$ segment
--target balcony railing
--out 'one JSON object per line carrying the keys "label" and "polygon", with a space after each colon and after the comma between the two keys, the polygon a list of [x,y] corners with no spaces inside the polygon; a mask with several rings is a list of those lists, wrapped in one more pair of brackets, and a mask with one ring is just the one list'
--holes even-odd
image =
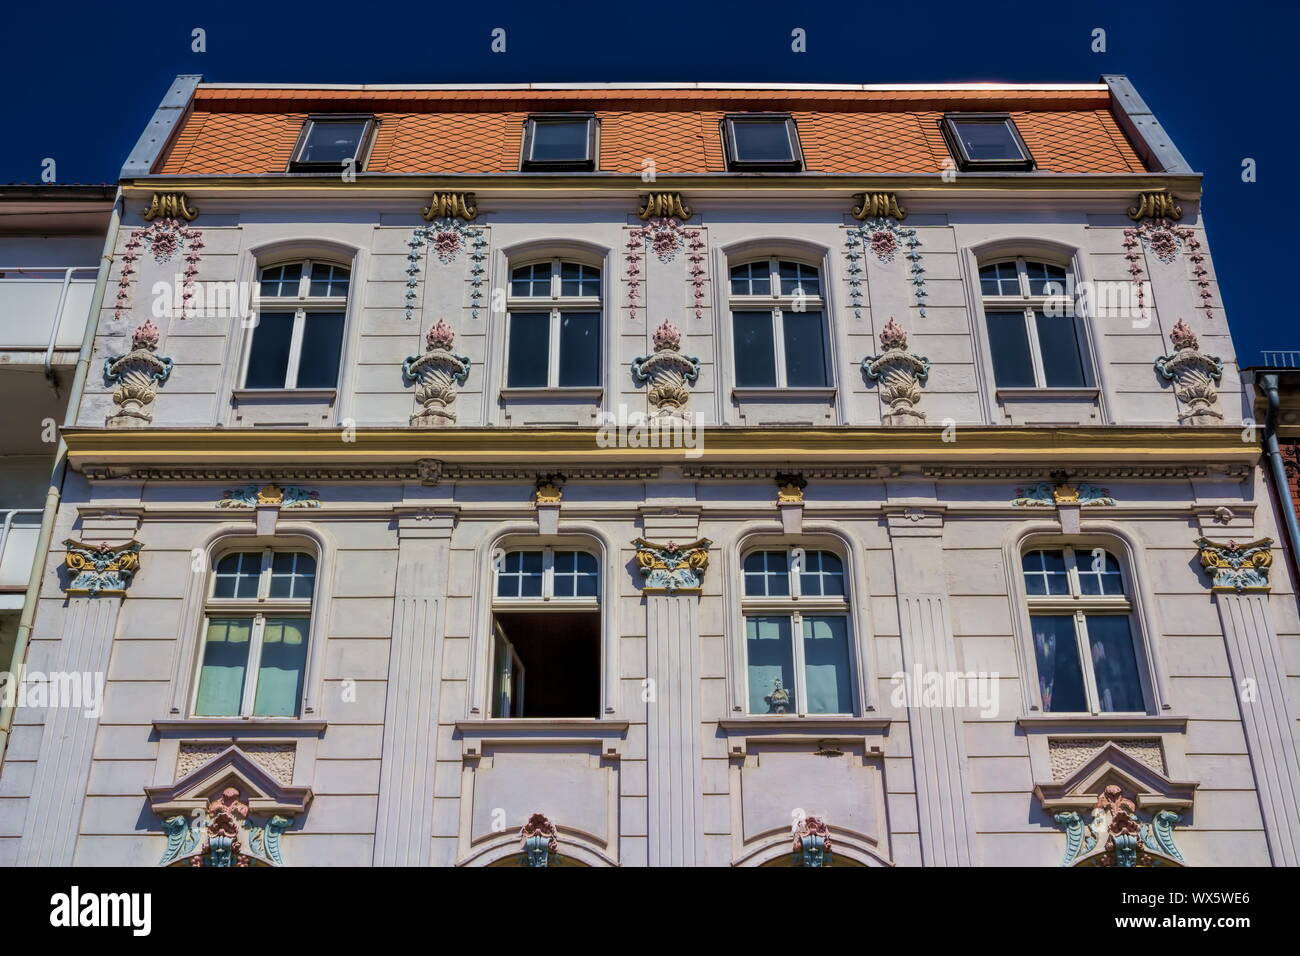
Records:
{"label": "balcony railing", "polygon": [[51,364],[55,350],[79,350],[89,314],[96,274],[96,267],[37,267],[11,268],[0,266],[0,352],[27,351],[43,352],[46,366]]}
{"label": "balcony railing", "polygon": [[42,514],[41,509],[10,509],[0,511],[0,592],[21,590],[27,586],[33,564],[35,560]]}
{"label": "balcony railing", "polygon": [[1262,351],[1263,365],[1278,368],[1300,368],[1300,350],[1274,350],[1272,351]]}

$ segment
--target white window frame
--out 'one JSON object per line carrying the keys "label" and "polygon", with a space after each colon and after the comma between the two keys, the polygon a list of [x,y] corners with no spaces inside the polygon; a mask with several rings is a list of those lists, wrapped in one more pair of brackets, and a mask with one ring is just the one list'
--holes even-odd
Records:
{"label": "white window frame", "polygon": [[[606,277],[604,267],[577,259],[551,258],[533,259],[509,264],[507,280],[507,337],[505,353],[506,368],[505,372],[506,392],[536,389],[571,391],[589,390],[603,387],[604,376],[603,357],[607,330],[604,326],[603,304]],[[565,386],[559,385],[561,329],[561,317],[563,312],[591,312],[597,315],[599,330],[597,380],[594,384]],[[545,385],[531,386],[510,386],[509,356],[510,352],[510,337],[513,332],[513,317],[516,312],[533,313],[545,312],[549,314],[547,379]],[[513,273],[517,269],[549,261],[551,266],[550,294],[546,296],[513,296]],[[562,266],[567,263],[594,270],[599,274],[600,292],[595,296],[562,296]]]}
{"label": "white window frame", "polygon": [[[542,592],[540,596],[497,596],[497,582],[500,572],[492,576],[492,608],[504,610],[526,610],[528,605],[546,604],[553,607],[600,608],[603,586],[600,556],[590,549],[579,547],[547,546],[503,548],[503,556],[518,552],[542,553],[543,557],[542,576]],[[595,560],[597,584],[595,596],[556,596],[555,591],[555,552],[579,552],[587,554]]]}
{"label": "white window frame", "polygon": [[[251,324],[246,332],[239,381],[246,384],[249,365],[252,357],[255,333],[264,312],[294,312],[294,322],[287,362],[285,385],[278,387],[251,387],[241,383],[241,390],[257,392],[276,392],[296,390],[300,371],[303,340],[308,312],[338,312],[344,316],[344,331],[340,346],[339,366],[334,386],[325,386],[335,390],[343,373],[343,354],[346,346],[348,302],[352,292],[355,271],[352,265],[331,259],[296,259],[260,264],[256,268],[254,308],[259,320]],[[260,293],[263,270],[301,263],[302,269],[297,296],[277,296],[263,298]],[[311,269],[316,263],[348,270],[348,294],[343,296],[310,296]]]}
{"label": "white window frame", "polygon": [[[253,717],[266,621],[268,617],[286,617],[301,618],[307,621],[307,638],[310,643],[314,604],[319,586],[321,564],[319,555],[300,547],[281,547],[243,548],[233,547],[214,557],[205,594],[206,598],[201,616],[201,632],[189,703],[189,713],[197,719],[228,719],[236,717],[263,720],[301,720],[304,699],[297,701],[297,714],[292,716]],[[198,715],[196,711],[205,654],[209,619],[213,617],[244,617],[253,616],[240,710],[237,715]],[[219,598],[214,596],[217,578],[217,568],[221,560],[232,554],[259,552],[262,557],[259,573],[257,596],[253,598]],[[274,556],[278,553],[306,554],[316,562],[311,598],[272,598],[270,594]],[[312,649],[309,644],[304,660],[304,698],[307,693],[307,681]]]}
{"label": "white window frame", "polygon": [[[985,325],[985,333],[988,338],[991,362],[993,345],[988,329],[988,313],[1021,311],[1026,329],[1034,384],[1030,386],[1004,386],[996,383],[996,364],[993,365],[995,387],[1000,390],[1023,388],[1041,389],[1095,389],[1095,374],[1081,327],[1082,314],[1075,309],[1073,300],[1067,292],[1073,287],[1072,266],[1034,257],[1018,256],[993,259],[977,262],[976,279],[979,286]],[[1050,306],[1055,306],[1061,315],[1070,317],[1074,322],[1075,343],[1079,353],[1084,382],[1077,386],[1047,386],[1035,312],[1046,312]],[[1065,270],[1065,292],[1060,296],[1032,295],[1027,269],[1029,261]],[[1009,262],[1015,262],[1019,291],[1016,295],[989,295],[984,292],[980,271],[986,267]]]}
{"label": "white window frame", "polygon": [[[1092,548],[1063,544],[1034,544],[1021,550],[1022,562],[1019,572],[1030,620],[1030,639],[1036,674],[1038,667],[1036,653],[1032,648],[1033,632],[1032,618],[1037,614],[1050,615],[1070,614],[1073,618],[1077,650],[1089,714],[1093,716],[1133,716],[1149,714],[1150,694],[1144,677],[1146,650],[1140,622],[1131,597],[1133,582],[1124,561],[1110,548],[1099,545]],[[1087,624],[1088,614],[1103,614],[1127,617],[1138,683],[1144,707],[1141,711],[1101,711]],[[1064,553],[1069,591],[1068,595],[1030,595],[1024,579],[1023,556],[1038,551],[1059,551]],[[1084,595],[1080,584],[1078,564],[1080,550],[1090,557],[1097,551],[1105,552],[1115,561],[1119,569],[1123,591],[1122,595]],[[1071,715],[1079,712],[1046,710],[1041,697],[1041,683],[1036,683],[1036,693],[1043,714],[1054,717]]]}
{"label": "white window frame", "polygon": [[[773,716],[823,718],[854,717],[861,711],[862,705],[853,611],[850,599],[851,588],[848,563],[842,554],[829,547],[755,545],[744,550],[740,557],[741,632],[743,695],[746,714],[751,717]],[[795,682],[795,708],[785,715],[750,714],[748,703],[750,699],[747,620],[751,617],[789,617],[791,621],[792,654]],[[804,649],[803,622],[805,615],[818,617],[841,616],[845,618],[850,688],[852,697],[852,713],[808,713]],[[755,552],[777,552],[785,550],[787,557],[790,596],[746,596],[744,586],[744,565],[748,557]],[[827,551],[839,559],[843,572],[845,596],[802,596],[801,589],[802,552]]]}
{"label": "white window frame", "polygon": [[[775,386],[736,385],[739,389],[769,388],[792,389],[820,389],[833,387],[830,351],[833,347],[824,292],[826,277],[821,266],[798,258],[787,256],[768,256],[745,259],[727,264],[726,280],[728,312],[732,345],[733,379],[738,382],[740,369],[736,361],[736,350],[734,313],[738,311],[770,311],[774,340]],[[784,340],[784,315],[786,311],[799,312],[821,312],[823,328],[823,355],[825,384],[818,386],[788,386]],[[731,283],[731,273],[733,269],[763,261],[768,262],[769,280],[771,293],[767,295],[733,294]],[[797,294],[781,295],[779,264],[783,261],[813,270],[818,278],[819,293],[815,296],[805,294],[801,299]]]}

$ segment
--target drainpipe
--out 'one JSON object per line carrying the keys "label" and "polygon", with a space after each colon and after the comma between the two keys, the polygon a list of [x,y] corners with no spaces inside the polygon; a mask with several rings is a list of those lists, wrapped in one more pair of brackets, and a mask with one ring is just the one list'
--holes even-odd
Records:
{"label": "drainpipe", "polygon": [[1297,521],[1295,503],[1291,494],[1277,437],[1276,422],[1280,406],[1279,383],[1279,374],[1274,372],[1260,374],[1260,382],[1266,393],[1268,402],[1265,430],[1264,449],[1267,456],[1290,539],[1292,558],[1300,562],[1300,555],[1296,553],[1300,546],[1300,525]]}
{"label": "drainpipe", "polygon": [[[36,556],[25,594],[12,657],[6,664],[15,698],[12,703],[0,701],[0,768],[6,753],[17,703],[16,695],[19,688],[13,681],[24,663],[33,623],[67,468],[67,445],[60,436],[43,511],[36,551]],[[96,332],[113,258],[123,205],[123,196],[119,187],[114,200],[88,315],[63,422],[66,427],[75,423],[89,370]]]}

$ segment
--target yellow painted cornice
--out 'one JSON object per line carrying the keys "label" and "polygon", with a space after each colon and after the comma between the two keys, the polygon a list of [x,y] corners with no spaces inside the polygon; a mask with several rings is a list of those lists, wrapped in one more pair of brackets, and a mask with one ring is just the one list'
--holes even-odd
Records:
{"label": "yellow painted cornice", "polygon": [[1258,460],[1259,446],[1242,441],[1239,427],[1141,427],[1111,426],[1063,428],[958,425],[945,443],[943,427],[858,427],[705,427],[697,449],[600,447],[597,428],[452,428],[436,430],[397,428],[313,429],[260,428],[115,430],[75,427],[64,430],[70,464],[79,471],[89,466],[157,467],[342,465],[351,467],[408,465],[424,457],[448,463],[553,469],[568,464],[610,465],[819,463],[824,464],[936,463],[951,465],[1001,465],[1011,462],[1045,465],[1248,465]]}

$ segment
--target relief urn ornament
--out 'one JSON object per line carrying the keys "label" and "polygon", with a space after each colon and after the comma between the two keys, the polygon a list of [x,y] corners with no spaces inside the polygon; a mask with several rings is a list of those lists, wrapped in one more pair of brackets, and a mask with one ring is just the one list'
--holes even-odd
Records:
{"label": "relief urn ornament", "polygon": [[463,386],[469,373],[470,358],[453,354],[451,350],[456,335],[444,319],[440,318],[426,333],[426,351],[421,355],[407,357],[402,367],[405,380],[415,383],[415,396],[420,408],[410,417],[410,425],[417,427],[436,427],[456,423],[456,413],[452,407],[457,397],[457,386]]}
{"label": "relief urn ornament", "polygon": [[651,355],[635,359],[631,366],[634,379],[639,384],[649,382],[648,400],[656,408],[658,416],[670,416],[680,412],[690,398],[690,385],[697,381],[700,371],[699,358],[685,356],[680,350],[682,332],[672,323],[665,319],[653,333],[654,351]]}
{"label": "relief urn ornament", "polygon": [[1180,406],[1178,417],[1180,424],[1201,425],[1222,424],[1223,416],[1217,407],[1218,395],[1216,386],[1221,380],[1224,365],[1220,357],[1208,355],[1200,351],[1197,337],[1181,317],[1169,333],[1174,350],[1171,354],[1158,357],[1153,364],[1157,372],[1163,379],[1171,381]]}
{"label": "relief urn ornament", "polygon": [[882,351],[877,355],[863,359],[862,368],[869,381],[879,381],[881,399],[889,409],[882,416],[882,425],[920,425],[926,421],[925,413],[915,408],[922,396],[922,387],[928,379],[930,364],[928,359],[914,354],[907,349],[907,334],[892,316],[878,334]]}
{"label": "relief urn ornament", "polygon": [[153,420],[152,406],[157,394],[157,386],[167,380],[173,367],[173,360],[155,354],[160,338],[159,329],[148,319],[132,333],[132,349],[123,356],[107,356],[104,365],[104,378],[116,386],[111,396],[118,410],[106,419],[106,426],[116,428],[143,427]]}

